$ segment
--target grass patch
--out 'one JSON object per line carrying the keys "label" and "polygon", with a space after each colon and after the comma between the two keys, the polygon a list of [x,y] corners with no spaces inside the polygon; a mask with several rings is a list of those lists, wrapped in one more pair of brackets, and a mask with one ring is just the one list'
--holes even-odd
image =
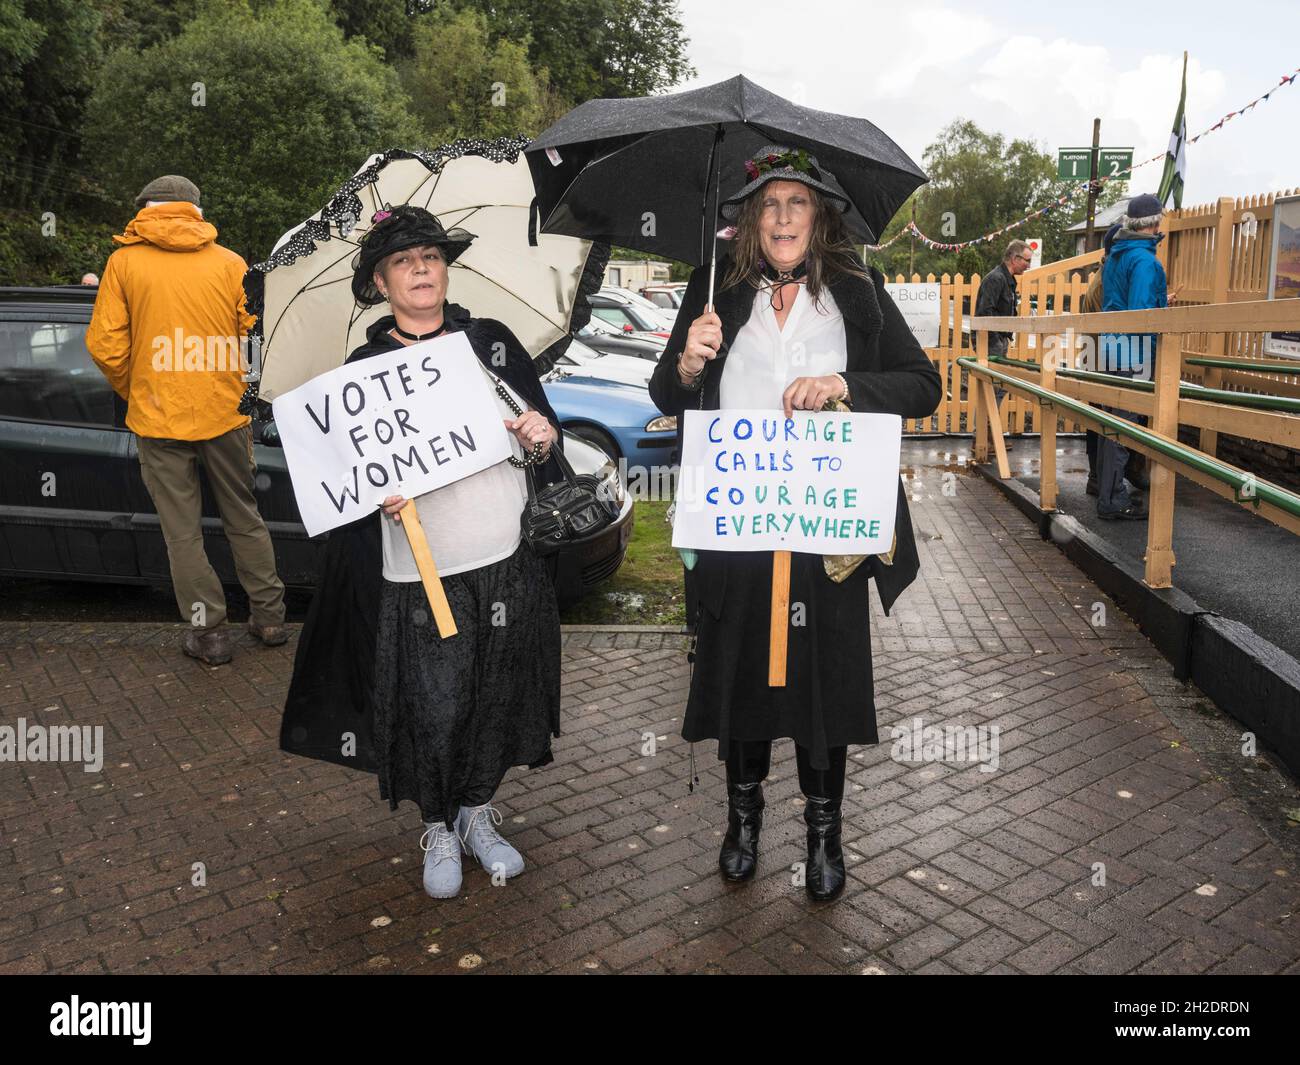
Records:
{"label": "grass patch", "polygon": [[682,625],[686,622],[683,589],[683,570],[679,554],[671,547],[671,528],[665,519],[668,502],[636,501],[634,531],[628,546],[625,559],[614,577],[600,585],[582,600],[561,613],[561,621],[568,624],[610,624]]}

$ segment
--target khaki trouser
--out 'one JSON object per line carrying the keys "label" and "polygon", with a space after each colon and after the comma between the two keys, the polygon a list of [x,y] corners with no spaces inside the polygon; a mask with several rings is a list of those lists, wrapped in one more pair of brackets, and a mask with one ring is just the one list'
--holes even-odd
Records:
{"label": "khaki trouser", "polygon": [[252,619],[261,626],[284,623],[284,588],[277,574],[272,543],[259,513],[253,491],[253,459],[251,426],[244,426],[209,440],[193,441],[137,437],[142,477],[155,505],[167,547],[175,597],[182,617],[198,628],[214,629],[226,620],[226,604],[222,586],[205,553],[201,526],[202,498],[198,466],[201,462],[219,510],[222,524],[233,555],[238,579],[249,597]]}

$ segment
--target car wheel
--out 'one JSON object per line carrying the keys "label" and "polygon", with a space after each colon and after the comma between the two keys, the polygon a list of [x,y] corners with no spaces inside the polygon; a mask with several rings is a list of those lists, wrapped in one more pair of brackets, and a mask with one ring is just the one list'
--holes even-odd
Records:
{"label": "car wheel", "polygon": [[566,431],[601,449],[615,462],[620,458],[621,453],[615,441],[607,432],[594,426],[583,424],[565,426]]}

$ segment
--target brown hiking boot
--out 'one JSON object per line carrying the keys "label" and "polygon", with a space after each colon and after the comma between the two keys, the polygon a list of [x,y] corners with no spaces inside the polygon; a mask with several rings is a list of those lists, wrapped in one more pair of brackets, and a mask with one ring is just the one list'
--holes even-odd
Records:
{"label": "brown hiking boot", "polygon": [[249,632],[265,646],[270,647],[282,645],[287,642],[289,635],[286,625],[280,624],[272,624],[263,626],[250,619],[248,626]]}
{"label": "brown hiking boot", "polygon": [[224,625],[210,630],[191,629],[186,635],[183,641],[184,653],[211,666],[221,665],[230,662],[232,658],[232,642]]}

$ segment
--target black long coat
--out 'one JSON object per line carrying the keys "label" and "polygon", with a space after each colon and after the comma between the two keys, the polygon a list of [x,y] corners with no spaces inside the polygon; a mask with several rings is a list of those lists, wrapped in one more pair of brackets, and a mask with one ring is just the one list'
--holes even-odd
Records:
{"label": "black long coat", "polygon": [[[382,577],[382,548],[379,510],[374,514],[329,532],[313,599],[297,645],[293,673],[284,709],[280,738],[281,750],[374,773],[378,770],[373,747],[373,672]],[[466,309],[448,302],[444,312],[449,332],[464,331],[478,359],[536,410],[544,414],[560,433],[559,419],[547,399],[530,356],[506,326],[496,320],[472,318]],[[389,314],[367,328],[367,343],[350,353],[348,363],[390,351],[402,345],[387,333],[396,323]],[[543,485],[562,476],[553,457],[537,469]],[[506,354],[505,366],[497,365],[492,359],[502,349]],[[345,753],[343,735],[351,733],[356,741]]]}
{"label": "black long coat", "polygon": [[[884,287],[884,275],[871,266],[872,284],[840,273],[828,286],[846,324],[847,368],[843,375],[849,388],[851,409],[855,412],[893,413],[906,418],[924,417],[936,411],[943,393],[942,379]],[[684,348],[690,324],[705,311],[709,270],[705,265],[692,273],[669,341],[650,382],[650,395],[661,412],[679,417],[678,449],[681,454],[684,409],[718,409],[721,378],[728,350],[753,310],[754,290],[744,283],[715,293],[715,310],[722,322],[723,343],[717,357],[706,365],[703,387],[696,392],[681,387],[676,358]],[[896,515],[897,544],[891,565],[872,554],[849,580],[864,572],[874,579],[886,615],[901,592],[916,578],[919,562],[906,496],[900,479]],[[716,617],[722,614],[726,593],[726,568],[714,557],[722,552],[703,551],[688,578],[687,601],[688,620],[703,603]],[[717,264],[717,279],[725,277],[731,262],[729,255]]]}

